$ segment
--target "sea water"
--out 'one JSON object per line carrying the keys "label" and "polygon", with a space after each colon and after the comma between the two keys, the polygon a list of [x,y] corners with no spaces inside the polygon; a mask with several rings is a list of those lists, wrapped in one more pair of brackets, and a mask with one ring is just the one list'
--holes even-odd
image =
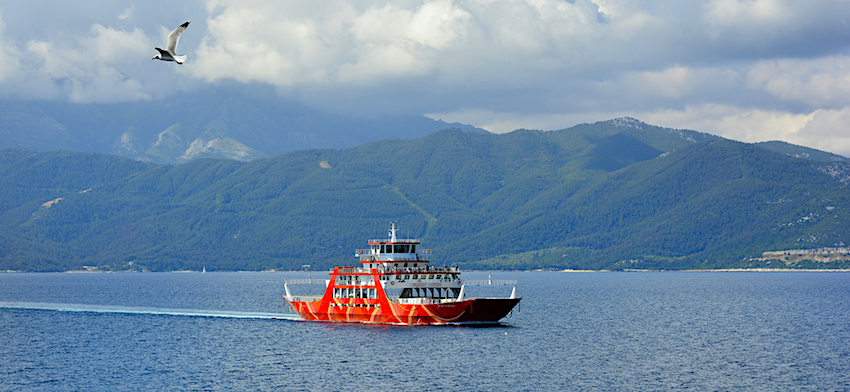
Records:
{"label": "sea water", "polygon": [[[282,300],[284,279],[305,279],[308,273],[230,273],[0,274],[0,390],[52,391],[195,390],[638,390],[850,390],[850,272],[613,272],[607,273],[495,272],[493,280],[516,280],[521,303],[500,325],[484,327],[465,326],[415,327],[309,322],[298,321]],[[508,296],[510,287],[475,287],[470,294]],[[487,279],[487,273],[464,273],[465,279]],[[294,286],[294,294],[322,287]]]}

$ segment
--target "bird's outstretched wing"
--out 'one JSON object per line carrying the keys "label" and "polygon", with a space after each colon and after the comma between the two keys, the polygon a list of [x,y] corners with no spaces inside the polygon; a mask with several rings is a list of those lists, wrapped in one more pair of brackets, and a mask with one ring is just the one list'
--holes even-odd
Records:
{"label": "bird's outstretched wing", "polygon": [[167,39],[166,51],[168,51],[172,56],[176,55],[176,49],[180,36],[187,28],[191,21],[187,21],[172,31],[169,35]]}

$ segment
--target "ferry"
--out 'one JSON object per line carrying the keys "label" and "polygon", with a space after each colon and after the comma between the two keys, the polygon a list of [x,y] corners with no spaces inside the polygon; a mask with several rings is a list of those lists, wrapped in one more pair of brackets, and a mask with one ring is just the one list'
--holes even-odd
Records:
{"label": "ferry", "polygon": [[[368,240],[368,249],[355,249],[355,255],[359,260],[359,266],[335,266],[329,274],[329,279],[287,280],[284,285],[286,301],[303,320],[407,325],[480,324],[497,323],[511,312],[521,299],[516,297],[516,281],[495,281],[489,278],[485,281],[463,281],[459,268],[446,266],[439,267],[431,264],[431,249],[419,249],[419,239],[398,239],[396,223],[392,223],[386,240],[376,239]],[[466,298],[466,287],[482,285],[513,285],[510,296],[505,298]],[[292,295],[289,284],[325,284],[323,295]]]}

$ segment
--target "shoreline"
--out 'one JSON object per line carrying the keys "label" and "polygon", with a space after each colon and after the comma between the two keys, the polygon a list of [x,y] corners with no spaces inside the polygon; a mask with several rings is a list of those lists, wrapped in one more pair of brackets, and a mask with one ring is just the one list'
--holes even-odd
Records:
{"label": "shoreline", "polygon": [[[801,269],[779,268],[723,268],[721,269],[694,269],[672,270],[635,270],[637,269],[622,270],[622,272],[850,272],[850,269]],[[562,272],[570,272],[566,270]]]}
{"label": "shoreline", "polygon": [[697,272],[850,272],[850,269],[792,269],[770,268],[754,268],[750,269],[726,269],[704,270],[684,270],[682,271]]}
{"label": "shoreline", "polygon": [[[528,270],[464,270],[464,272],[490,272],[494,271],[507,272],[548,272],[571,273],[590,273],[613,272],[850,272],[850,269],[802,269],[780,268],[723,268],[719,269],[687,269],[679,270],[657,269],[634,269],[612,270],[597,270],[575,269],[553,270],[540,269]],[[156,272],[146,271],[105,271],[95,270],[91,271],[79,270],[57,271],[33,271],[1,270],[0,274],[33,273],[62,273],[85,274],[118,273],[204,273],[201,271],[190,271],[186,270],[174,271],[160,271]],[[259,271],[237,270],[238,271],[215,271],[219,272],[306,272],[304,271],[265,270]],[[308,272],[328,272],[326,271],[305,271]]]}

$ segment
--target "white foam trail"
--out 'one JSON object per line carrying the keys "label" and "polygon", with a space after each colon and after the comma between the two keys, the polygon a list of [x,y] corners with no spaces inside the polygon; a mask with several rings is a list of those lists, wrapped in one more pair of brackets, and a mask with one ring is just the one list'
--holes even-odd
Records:
{"label": "white foam trail", "polygon": [[0,302],[0,308],[15,309],[43,310],[69,312],[83,312],[129,314],[161,315],[193,317],[208,317],[254,319],[272,319],[294,321],[301,321],[302,319],[296,314],[253,312],[223,311],[155,308],[123,306],[109,306],[77,304],[34,303],[28,302]]}

